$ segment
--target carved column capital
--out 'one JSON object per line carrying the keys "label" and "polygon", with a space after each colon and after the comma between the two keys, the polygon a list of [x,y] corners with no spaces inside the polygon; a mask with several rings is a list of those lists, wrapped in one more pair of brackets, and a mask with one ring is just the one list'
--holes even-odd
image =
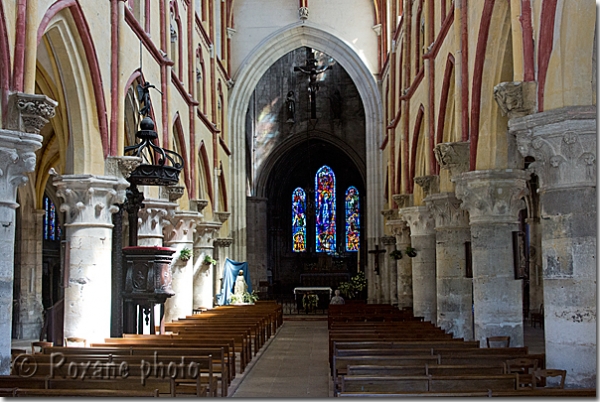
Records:
{"label": "carved column capital", "polygon": [[425,206],[415,206],[399,209],[399,215],[410,225],[411,235],[414,236],[430,235],[435,233],[435,223],[431,211]]}
{"label": "carved column capital", "polygon": [[7,117],[7,121],[5,127],[10,130],[36,134],[39,134],[41,129],[49,122],[49,119],[55,116],[55,109],[58,103],[44,95],[16,92],[9,96]]}
{"label": "carved column capital", "polygon": [[172,217],[166,221],[163,230],[165,232],[166,242],[170,244],[175,243],[193,243],[195,230],[196,226],[200,220],[201,216],[198,212],[188,211],[175,211]]}
{"label": "carved column capital", "polygon": [[507,170],[490,170],[466,172],[451,180],[456,183],[456,197],[462,200],[461,207],[469,212],[470,222],[472,224],[517,223],[519,211],[525,208],[524,196],[528,194],[527,183],[529,173],[519,170],[505,169]]}
{"label": "carved column capital", "polygon": [[380,242],[385,246],[391,246],[395,244],[396,243],[396,239],[395,236],[383,236],[381,237],[380,238]]}
{"label": "carved column capital", "polygon": [[112,228],[112,214],[120,210],[115,204],[122,204],[125,199],[125,190],[129,184],[124,183],[113,177],[88,175],[67,175],[63,176],[57,175],[53,181],[53,185],[57,187],[57,195],[64,201],[60,206],[60,211],[65,212],[66,226],[95,226]]}
{"label": "carved column capital", "polygon": [[222,224],[218,222],[199,222],[196,227],[195,242],[195,246],[204,248],[208,247],[212,247],[212,242],[216,237],[219,233]]}
{"label": "carved column capital", "polygon": [[230,212],[220,211],[215,211],[214,214],[221,223],[225,223],[228,219],[231,214]]}
{"label": "carved column capital", "polygon": [[386,210],[382,210],[381,213],[387,221],[394,218],[397,217],[397,210],[392,209],[388,209]]}
{"label": "carved column capital", "polygon": [[432,194],[439,193],[439,176],[435,175],[428,175],[424,176],[414,177],[414,182],[422,188],[426,197]]}
{"label": "carved column capital", "polygon": [[216,238],[214,242],[214,246],[219,247],[230,247],[233,242],[233,239],[231,238]]}
{"label": "carved column capital", "polygon": [[410,243],[410,229],[406,221],[402,219],[397,219],[392,221],[388,221],[386,225],[390,227],[392,232],[396,238],[396,242],[399,244],[404,243]]}
{"label": "carved column capital", "polygon": [[[144,208],[139,209],[138,216],[138,238],[140,242],[140,245],[151,245],[146,243],[155,239],[154,243],[161,243],[163,238],[163,227],[171,215],[173,215],[177,204],[168,202],[166,200],[149,198],[143,200]],[[162,244],[153,244],[157,246]]]}
{"label": "carved column capital", "polygon": [[434,155],[441,168],[449,170],[451,177],[458,175],[469,170],[469,164],[470,142],[450,142],[448,143],[439,143],[434,148]]}
{"label": "carved column capital", "polygon": [[509,132],[516,136],[518,152],[524,157],[529,156],[535,157],[535,162],[530,164],[528,170],[535,172],[540,178],[540,192],[550,189],[565,189],[577,187],[596,187],[597,171],[597,132],[596,115],[591,113],[588,107],[572,107],[537,114],[517,119],[509,127]]}
{"label": "carved column capital", "polygon": [[408,207],[413,206],[413,194],[394,194],[392,197],[399,209]]}
{"label": "carved column capital", "polygon": [[105,162],[105,175],[117,177],[120,180],[126,180],[135,169],[140,165],[142,161],[142,157],[124,156],[108,156]]}
{"label": "carved column capital", "polygon": [[460,227],[468,227],[469,225],[468,212],[460,208],[461,200],[457,199],[454,193],[438,193],[427,197],[424,201],[434,216],[436,229],[444,228],[444,229]]}
{"label": "carved column capital", "polygon": [[14,131],[0,130],[0,202],[7,203],[14,208],[18,206],[16,203],[16,197],[17,187],[26,184],[28,179],[25,173],[35,171],[36,159],[35,151],[41,147],[43,138],[39,135],[33,134],[28,134]]}
{"label": "carved column capital", "polygon": [[536,101],[535,97],[536,93],[536,81],[531,81],[529,82],[502,82],[494,87],[494,97],[499,106],[503,116],[507,116],[510,119],[527,115],[535,112]]}

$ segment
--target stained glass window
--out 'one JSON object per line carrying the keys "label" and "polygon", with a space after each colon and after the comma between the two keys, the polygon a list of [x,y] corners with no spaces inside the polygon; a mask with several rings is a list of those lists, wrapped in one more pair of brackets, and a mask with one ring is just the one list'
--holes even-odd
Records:
{"label": "stained glass window", "polygon": [[335,176],[333,170],[328,166],[324,164],[317,172],[315,176],[315,203],[316,211],[315,215],[316,223],[316,252],[334,253],[336,242],[336,227],[335,222],[336,216],[335,203]]}
{"label": "stained glass window", "polygon": [[43,232],[44,240],[60,240],[61,233],[60,228],[57,222],[56,209],[55,204],[46,196],[44,196],[44,209],[45,211],[43,223]]}
{"label": "stained glass window", "polygon": [[306,251],[306,193],[302,188],[298,187],[293,191],[292,200],[292,228],[293,252],[302,252]]}
{"label": "stained glass window", "polygon": [[350,186],[345,193],[346,233],[346,251],[358,251],[360,243],[360,216],[359,193],[355,186]]}

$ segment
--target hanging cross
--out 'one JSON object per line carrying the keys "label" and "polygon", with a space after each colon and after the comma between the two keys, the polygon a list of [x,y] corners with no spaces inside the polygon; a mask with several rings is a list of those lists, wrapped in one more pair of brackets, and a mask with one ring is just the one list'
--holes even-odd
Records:
{"label": "hanging cross", "polygon": [[312,50],[307,47],[307,60],[305,66],[295,66],[293,71],[300,71],[301,73],[309,75],[309,84],[308,89],[311,108],[311,119],[316,119],[316,94],[319,89],[319,85],[317,81],[318,75],[322,73],[331,68],[331,65],[325,66],[327,67],[317,68],[317,58],[311,57]]}
{"label": "hanging cross", "polygon": [[375,250],[369,250],[368,253],[370,254],[374,254],[375,260],[374,269],[376,274],[379,274],[379,254],[384,253],[387,251],[383,249],[380,250],[378,245],[376,245],[375,248]]}

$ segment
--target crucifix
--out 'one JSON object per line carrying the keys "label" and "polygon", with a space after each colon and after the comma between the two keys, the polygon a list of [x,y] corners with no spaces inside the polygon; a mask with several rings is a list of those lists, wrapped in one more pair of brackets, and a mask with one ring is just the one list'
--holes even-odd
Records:
{"label": "crucifix", "polygon": [[307,60],[305,66],[295,66],[293,71],[298,71],[309,76],[309,83],[308,90],[311,108],[311,119],[316,119],[316,94],[319,89],[319,85],[317,81],[318,76],[322,73],[331,68],[331,64],[325,67],[317,68],[317,60],[312,54],[312,49],[307,48]]}
{"label": "crucifix", "polygon": [[387,250],[383,249],[380,250],[378,245],[376,245],[375,248],[375,250],[369,250],[368,253],[370,254],[374,254],[375,259],[374,270],[377,275],[379,274],[379,254],[387,252],[385,251]]}

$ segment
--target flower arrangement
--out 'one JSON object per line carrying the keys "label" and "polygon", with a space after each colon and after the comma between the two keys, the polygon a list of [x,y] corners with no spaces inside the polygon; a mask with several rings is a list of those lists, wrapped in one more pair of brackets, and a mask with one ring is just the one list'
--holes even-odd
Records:
{"label": "flower arrangement", "polygon": [[216,265],[217,261],[210,256],[211,255],[206,254],[203,260],[203,264],[209,265],[212,264],[212,265]]}
{"label": "flower arrangement", "polygon": [[348,299],[352,299],[358,296],[360,292],[364,290],[367,285],[367,281],[364,272],[360,271],[347,282],[341,282],[338,286],[338,288],[343,295]]}
{"label": "flower arrangement", "polygon": [[416,251],[417,251],[416,249],[408,245],[405,251],[405,252],[407,256],[412,258],[416,256],[417,255]]}
{"label": "flower arrangement", "polygon": [[187,261],[192,258],[193,254],[192,250],[186,247],[182,249],[181,248],[179,255],[179,260],[184,261],[184,262]]}
{"label": "flower arrangement", "polygon": [[318,301],[318,296],[315,294],[306,293],[308,294],[304,294],[302,301],[302,304],[305,311],[309,311],[313,310],[317,307]]}
{"label": "flower arrangement", "polygon": [[253,293],[245,292],[241,297],[232,293],[231,297],[230,302],[232,304],[239,304],[243,303],[250,304],[254,304],[259,298],[255,291],[251,292]]}
{"label": "flower arrangement", "polygon": [[399,250],[393,250],[393,251],[389,253],[389,256],[395,260],[398,260],[402,258],[402,252]]}

